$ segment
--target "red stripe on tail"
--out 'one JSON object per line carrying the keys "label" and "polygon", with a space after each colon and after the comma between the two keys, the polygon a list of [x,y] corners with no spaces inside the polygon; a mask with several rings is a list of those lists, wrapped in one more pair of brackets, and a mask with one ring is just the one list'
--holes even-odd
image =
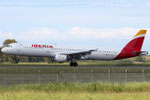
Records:
{"label": "red stripe on tail", "polygon": [[140,37],[139,37],[132,40],[124,47],[120,53],[115,59],[115,60],[120,59],[128,58],[138,56],[140,54],[142,46],[144,40],[144,36]]}

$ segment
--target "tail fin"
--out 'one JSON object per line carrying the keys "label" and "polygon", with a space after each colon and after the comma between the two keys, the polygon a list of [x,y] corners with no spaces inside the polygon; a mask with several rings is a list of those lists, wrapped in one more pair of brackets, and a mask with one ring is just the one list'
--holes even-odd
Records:
{"label": "tail fin", "polygon": [[140,55],[141,51],[141,50],[145,36],[145,35],[147,31],[148,30],[140,30],[128,44],[124,47],[120,53],[115,59],[122,59],[126,58],[133,57]]}
{"label": "tail fin", "polygon": [[147,31],[148,30],[140,30],[134,37],[125,47],[126,48],[135,49],[133,50],[141,51],[141,50],[145,36],[145,35]]}

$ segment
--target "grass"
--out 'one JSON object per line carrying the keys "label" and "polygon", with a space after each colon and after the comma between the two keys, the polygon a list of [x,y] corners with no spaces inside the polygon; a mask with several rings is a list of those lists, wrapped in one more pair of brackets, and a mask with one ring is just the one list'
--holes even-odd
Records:
{"label": "grass", "polygon": [[0,87],[0,100],[149,100],[150,98],[150,83],[146,82],[142,82],[144,83],[128,83],[124,84],[114,83],[70,83],[52,84],[36,84],[20,85],[4,87]]}
{"label": "grass", "polygon": [[117,93],[124,92],[150,92],[150,83],[145,82],[141,83],[137,83],[133,82],[135,83],[125,83],[127,84],[119,83],[58,83],[42,84],[32,84],[20,85],[4,87],[0,87],[0,92],[7,91],[36,91],[53,92],[88,92],[92,93],[101,92],[113,92]]}
{"label": "grass", "polygon": [[150,98],[149,92],[148,94],[147,92],[141,93],[95,93],[79,92],[75,93],[71,92],[73,93],[67,92],[48,92],[26,91],[19,91],[15,92],[10,92],[0,93],[0,100],[149,100]]}

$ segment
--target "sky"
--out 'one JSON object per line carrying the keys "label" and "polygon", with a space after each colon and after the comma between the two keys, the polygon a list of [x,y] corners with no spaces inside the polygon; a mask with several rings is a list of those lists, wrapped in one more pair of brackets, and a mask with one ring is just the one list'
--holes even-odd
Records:
{"label": "sky", "polygon": [[6,39],[16,39],[18,42],[23,43],[49,44],[56,45],[63,45],[81,47],[91,47],[102,48],[100,47],[109,48],[123,48],[133,37],[140,29],[144,29],[148,30],[145,41],[142,49],[150,52],[150,15],[149,11],[150,9],[150,0],[0,0],[0,46],[2,46],[3,41]]}

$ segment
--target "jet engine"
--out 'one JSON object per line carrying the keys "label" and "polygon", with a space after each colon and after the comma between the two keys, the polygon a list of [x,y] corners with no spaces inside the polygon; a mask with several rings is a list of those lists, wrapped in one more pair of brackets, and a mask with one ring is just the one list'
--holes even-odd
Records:
{"label": "jet engine", "polygon": [[67,61],[67,55],[64,55],[56,54],[54,60],[54,61],[62,63],[60,62],[63,62]]}

